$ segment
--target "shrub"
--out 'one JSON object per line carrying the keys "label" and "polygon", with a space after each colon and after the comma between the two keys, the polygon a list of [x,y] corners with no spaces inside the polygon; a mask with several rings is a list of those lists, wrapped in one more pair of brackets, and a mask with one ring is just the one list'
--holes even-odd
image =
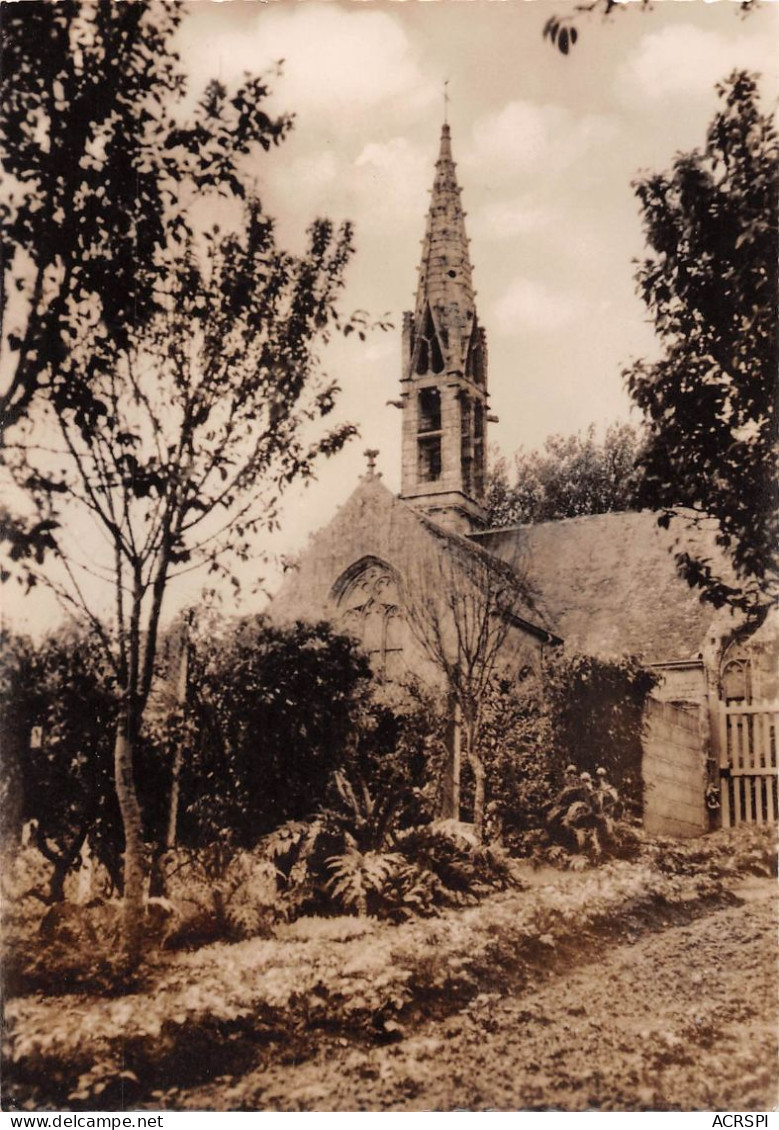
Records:
{"label": "shrub", "polygon": [[236,848],[252,848],[281,821],[304,819],[322,803],[332,773],[343,763],[345,752],[352,748],[370,690],[370,667],[353,640],[337,633],[326,623],[278,628],[260,616],[232,624],[221,636],[193,644],[190,674],[190,745],[182,762],[180,840],[191,847],[205,847],[215,841],[223,828],[234,830]]}
{"label": "shrub", "polygon": [[590,656],[556,656],[546,661],[544,677],[544,703],[551,731],[551,758],[559,780],[564,766],[571,763],[594,777],[599,768],[604,768],[627,808],[636,816],[642,812],[642,780],[641,776],[643,712],[646,698],[658,679],[655,674],[645,669],[634,659],[612,661]]}
{"label": "shrub", "polygon": [[[628,858],[636,856],[641,845],[637,834],[625,819],[624,807],[616,788],[609,783],[605,768],[599,767],[594,778],[586,771],[578,774],[575,766],[571,765],[567,767],[565,783],[547,812],[546,832],[552,845],[570,855],[584,857],[594,864],[609,858]],[[553,849],[546,854],[550,862],[562,862],[566,857]]]}
{"label": "shrub", "polygon": [[516,881],[506,856],[497,848],[482,848],[465,828],[447,820],[411,828],[402,828],[403,814],[394,790],[376,799],[364,781],[354,782],[340,771],[334,775],[329,807],[322,809],[315,821],[286,823],[265,840],[265,850],[276,868],[277,882],[289,918],[309,914],[353,914],[402,921],[412,917],[435,915],[440,907],[473,902],[491,890],[507,887]]}
{"label": "shrub", "polygon": [[164,858],[166,887],[174,913],[161,943],[168,949],[190,949],[217,941],[238,941],[257,936],[268,936],[277,917],[277,898],[274,871],[262,854],[235,850],[226,834],[203,850],[179,849]]}
{"label": "shrub", "polygon": [[544,827],[545,814],[555,794],[555,766],[550,754],[552,746],[552,732],[540,682],[533,673],[526,673],[519,683],[496,682],[490,690],[482,738],[487,776],[487,800],[485,828],[488,840],[500,842],[514,854],[526,854],[526,844],[533,832]]}

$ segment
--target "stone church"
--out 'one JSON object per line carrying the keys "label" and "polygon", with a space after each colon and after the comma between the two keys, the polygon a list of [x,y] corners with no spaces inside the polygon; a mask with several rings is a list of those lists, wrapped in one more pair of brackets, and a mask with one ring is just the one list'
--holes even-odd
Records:
{"label": "stone church", "polygon": [[[490,584],[492,575],[516,575],[517,583],[501,642],[505,667],[534,664],[549,647],[612,658],[634,655],[662,677],[647,710],[644,763],[646,827],[659,834],[696,835],[717,824],[776,819],[777,656],[776,624],[745,640],[729,618],[715,615],[676,574],[672,551],[678,533],[662,530],[651,512],[611,513],[506,529],[486,529],[484,499],[489,411],[487,337],[477,315],[468,243],[448,124],[443,125],[423,246],[415,308],[403,317],[401,391],[402,488],[399,497],[390,492],[375,469],[375,452],[368,452],[368,470],[331,522],[313,536],[296,569],[288,574],[269,612],[278,622],[327,619],[360,639],[376,671],[391,681],[412,672],[434,681],[437,673],[407,622],[410,594],[425,592],[436,598],[451,588]],[[702,534],[688,530],[685,545],[700,551]]]}

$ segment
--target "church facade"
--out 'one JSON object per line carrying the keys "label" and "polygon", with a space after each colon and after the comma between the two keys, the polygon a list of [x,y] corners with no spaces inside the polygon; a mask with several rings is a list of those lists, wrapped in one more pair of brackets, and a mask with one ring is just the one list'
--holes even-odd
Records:
{"label": "church facade", "polygon": [[[448,125],[443,126],[422,252],[415,307],[403,320],[401,391],[402,485],[397,497],[382,483],[370,451],[368,470],[332,521],[316,534],[272,602],[270,613],[277,622],[326,619],[360,639],[376,672],[391,681],[412,672],[435,685],[441,677],[408,618],[413,605],[430,607],[450,590],[463,594],[494,586],[509,594],[500,641],[503,670],[540,666],[545,649],[554,648],[612,658],[633,655],[658,672],[661,682],[647,710],[644,766],[646,825],[656,833],[699,835],[721,819],[727,823],[776,817],[776,738],[779,715],[769,708],[756,722],[755,703],[775,708],[779,695],[779,635],[773,622],[748,639],[728,617],[715,616],[677,575],[672,554],[678,534],[660,529],[652,512],[603,514],[509,529],[487,530],[484,503],[489,406],[487,337],[477,315],[468,240]],[[747,789],[744,757],[735,766],[736,741],[727,730],[736,718],[739,744],[761,738],[747,766],[753,770]],[[689,529],[686,546],[716,556],[714,543],[701,546],[702,533]]]}

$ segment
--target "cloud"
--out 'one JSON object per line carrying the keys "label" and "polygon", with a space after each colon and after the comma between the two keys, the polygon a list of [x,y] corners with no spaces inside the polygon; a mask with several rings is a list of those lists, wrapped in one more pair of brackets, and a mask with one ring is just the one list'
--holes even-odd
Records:
{"label": "cloud", "polygon": [[473,215],[469,227],[475,237],[484,240],[497,241],[518,236],[528,235],[547,228],[552,220],[552,214],[549,209],[536,205],[528,197],[519,197],[514,199],[488,202]]}
{"label": "cloud", "polygon": [[496,113],[480,119],[474,126],[472,143],[464,158],[464,164],[478,168],[486,180],[499,180],[530,171],[554,174],[568,168],[595,148],[605,146],[614,139],[618,132],[616,121],[609,116],[596,114],[576,115],[566,108],[552,104],[538,104],[525,101],[512,101]]}
{"label": "cloud", "polygon": [[[329,126],[342,132],[355,120],[363,120],[360,129],[364,131],[364,116],[380,105],[384,117],[395,108],[421,107],[441,95],[436,85],[423,73],[405,30],[395,18],[384,12],[342,9],[332,4],[281,4],[245,6],[257,14],[240,27],[228,20],[213,20],[204,36],[204,21],[191,20],[189,34],[183,33],[183,56],[192,75],[202,82],[215,75],[227,83],[239,81],[243,74],[263,72],[279,60],[284,60],[282,76],[273,83],[280,103],[296,112],[301,119],[327,120]],[[219,9],[223,5],[203,5]]]}
{"label": "cloud", "polygon": [[426,191],[432,183],[434,171],[431,151],[414,145],[404,138],[396,137],[385,143],[368,143],[355,160],[352,175],[357,188],[371,207],[378,210],[386,218],[388,213],[409,221],[409,210],[415,227],[421,223],[427,202]]}
{"label": "cloud", "polygon": [[736,67],[759,71],[768,77],[776,74],[774,38],[749,34],[730,37],[687,24],[667,27],[644,36],[637,47],[619,68],[615,80],[615,92],[619,98],[635,106],[652,105],[679,98],[704,97],[711,101],[714,86]]}
{"label": "cloud", "polygon": [[531,278],[519,277],[513,281],[504,295],[495,305],[492,314],[493,322],[499,333],[509,336],[519,333],[542,333],[556,332],[584,319],[591,313],[591,304],[576,294],[556,291],[539,281]]}

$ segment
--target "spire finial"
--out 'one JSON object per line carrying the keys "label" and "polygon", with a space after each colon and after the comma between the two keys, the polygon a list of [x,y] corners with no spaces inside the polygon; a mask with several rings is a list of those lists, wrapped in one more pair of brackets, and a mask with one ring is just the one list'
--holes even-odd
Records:
{"label": "spire finial", "polygon": [[380,474],[376,470],[376,460],[379,454],[379,449],[365,449],[364,454],[367,460],[367,473],[365,477],[368,479],[372,479],[381,477]]}
{"label": "spire finial", "polygon": [[450,99],[449,97],[448,88],[450,80],[446,79],[443,85],[444,89],[443,93],[444,107],[444,124],[448,125],[448,107]]}

